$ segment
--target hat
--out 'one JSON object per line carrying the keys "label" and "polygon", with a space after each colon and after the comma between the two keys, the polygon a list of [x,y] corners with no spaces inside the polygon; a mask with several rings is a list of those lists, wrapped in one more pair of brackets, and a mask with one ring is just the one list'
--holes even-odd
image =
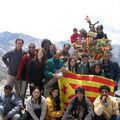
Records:
{"label": "hat", "polygon": [[84,88],[78,87],[79,88],[75,89],[75,94],[78,94],[76,93],[80,92],[84,94],[85,94],[85,92]]}
{"label": "hat", "polygon": [[12,90],[12,87],[10,85],[6,85],[5,84],[4,89],[8,89]]}

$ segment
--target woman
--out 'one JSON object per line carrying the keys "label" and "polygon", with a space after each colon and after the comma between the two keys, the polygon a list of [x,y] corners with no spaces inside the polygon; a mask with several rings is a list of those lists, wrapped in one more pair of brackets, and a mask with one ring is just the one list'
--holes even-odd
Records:
{"label": "woman", "polygon": [[103,73],[102,68],[100,64],[95,64],[93,68],[93,72],[92,73],[93,75],[104,76],[104,71]]}
{"label": "woman", "polygon": [[68,61],[68,67],[66,69],[74,73],[77,73],[77,58],[75,56],[71,56]]}
{"label": "woman", "polygon": [[45,118],[45,120],[61,120],[62,115],[63,117],[64,110],[64,106],[60,107],[60,103],[59,92],[58,88],[53,88],[50,93],[50,95],[46,98],[47,110]]}
{"label": "woman", "polygon": [[41,82],[43,82],[44,74],[43,72],[44,70],[46,59],[45,53],[43,49],[41,47],[38,51],[37,56],[36,55],[35,59],[31,60],[31,61],[28,65],[28,74],[30,81],[31,85],[30,83],[30,93],[32,93],[32,90],[34,86],[39,86],[41,89],[41,91],[43,87],[43,83]]}
{"label": "woman", "polygon": [[46,111],[46,100],[45,99],[41,94],[39,87],[36,87],[33,89],[32,96],[29,97],[26,101],[26,107],[25,112],[21,118],[19,119],[22,120],[44,120],[45,115]]}

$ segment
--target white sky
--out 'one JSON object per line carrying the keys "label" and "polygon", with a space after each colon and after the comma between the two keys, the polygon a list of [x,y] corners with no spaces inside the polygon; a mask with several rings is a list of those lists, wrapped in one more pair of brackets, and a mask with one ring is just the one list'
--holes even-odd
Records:
{"label": "white sky", "polygon": [[85,28],[88,30],[88,25],[84,19],[87,14],[90,17],[92,22],[94,22],[99,21],[104,27],[104,32],[108,34],[108,38],[112,39],[113,43],[117,43],[120,44],[119,39],[120,41],[120,34],[119,36],[120,30],[120,13],[119,15],[120,7],[120,0],[0,0],[0,32],[9,31],[9,32],[18,33],[23,33],[40,39],[47,38],[53,41],[54,42],[64,40],[69,40],[72,33],[72,31],[73,27],[77,27],[78,29]]}

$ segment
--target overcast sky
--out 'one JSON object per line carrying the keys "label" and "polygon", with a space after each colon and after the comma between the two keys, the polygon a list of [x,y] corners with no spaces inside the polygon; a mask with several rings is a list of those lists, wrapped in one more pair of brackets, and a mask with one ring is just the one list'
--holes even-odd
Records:
{"label": "overcast sky", "polygon": [[119,15],[120,7],[120,0],[0,0],[0,32],[7,31],[15,33],[23,33],[40,39],[47,38],[53,41],[54,42],[64,40],[69,40],[72,33],[72,31],[73,27],[77,27],[78,29],[85,28],[88,30],[88,25],[84,19],[87,14],[90,17],[92,22],[94,22],[99,21],[104,27],[104,32],[108,34],[108,38],[112,39],[113,43],[117,43],[120,44],[119,39],[120,41],[120,13]]}

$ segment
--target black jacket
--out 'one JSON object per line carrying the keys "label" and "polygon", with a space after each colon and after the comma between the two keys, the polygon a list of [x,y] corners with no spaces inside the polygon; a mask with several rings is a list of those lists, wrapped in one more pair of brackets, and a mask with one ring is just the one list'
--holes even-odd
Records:
{"label": "black jacket", "polygon": [[44,65],[41,65],[44,63],[41,63],[38,61],[34,59],[29,62],[31,63],[29,63],[27,68],[28,72],[28,76],[30,80],[31,83],[34,83],[35,87],[36,86],[42,87],[42,81],[44,77],[43,70],[44,72]]}
{"label": "black jacket", "polygon": [[73,98],[71,102],[67,108],[67,109],[65,113],[62,118],[62,120],[71,120],[75,119],[80,120],[85,120],[83,119],[88,120],[92,120],[94,116],[94,112],[92,107],[92,103],[90,101],[87,97],[84,97],[82,101],[80,102],[76,96],[75,98]]}

